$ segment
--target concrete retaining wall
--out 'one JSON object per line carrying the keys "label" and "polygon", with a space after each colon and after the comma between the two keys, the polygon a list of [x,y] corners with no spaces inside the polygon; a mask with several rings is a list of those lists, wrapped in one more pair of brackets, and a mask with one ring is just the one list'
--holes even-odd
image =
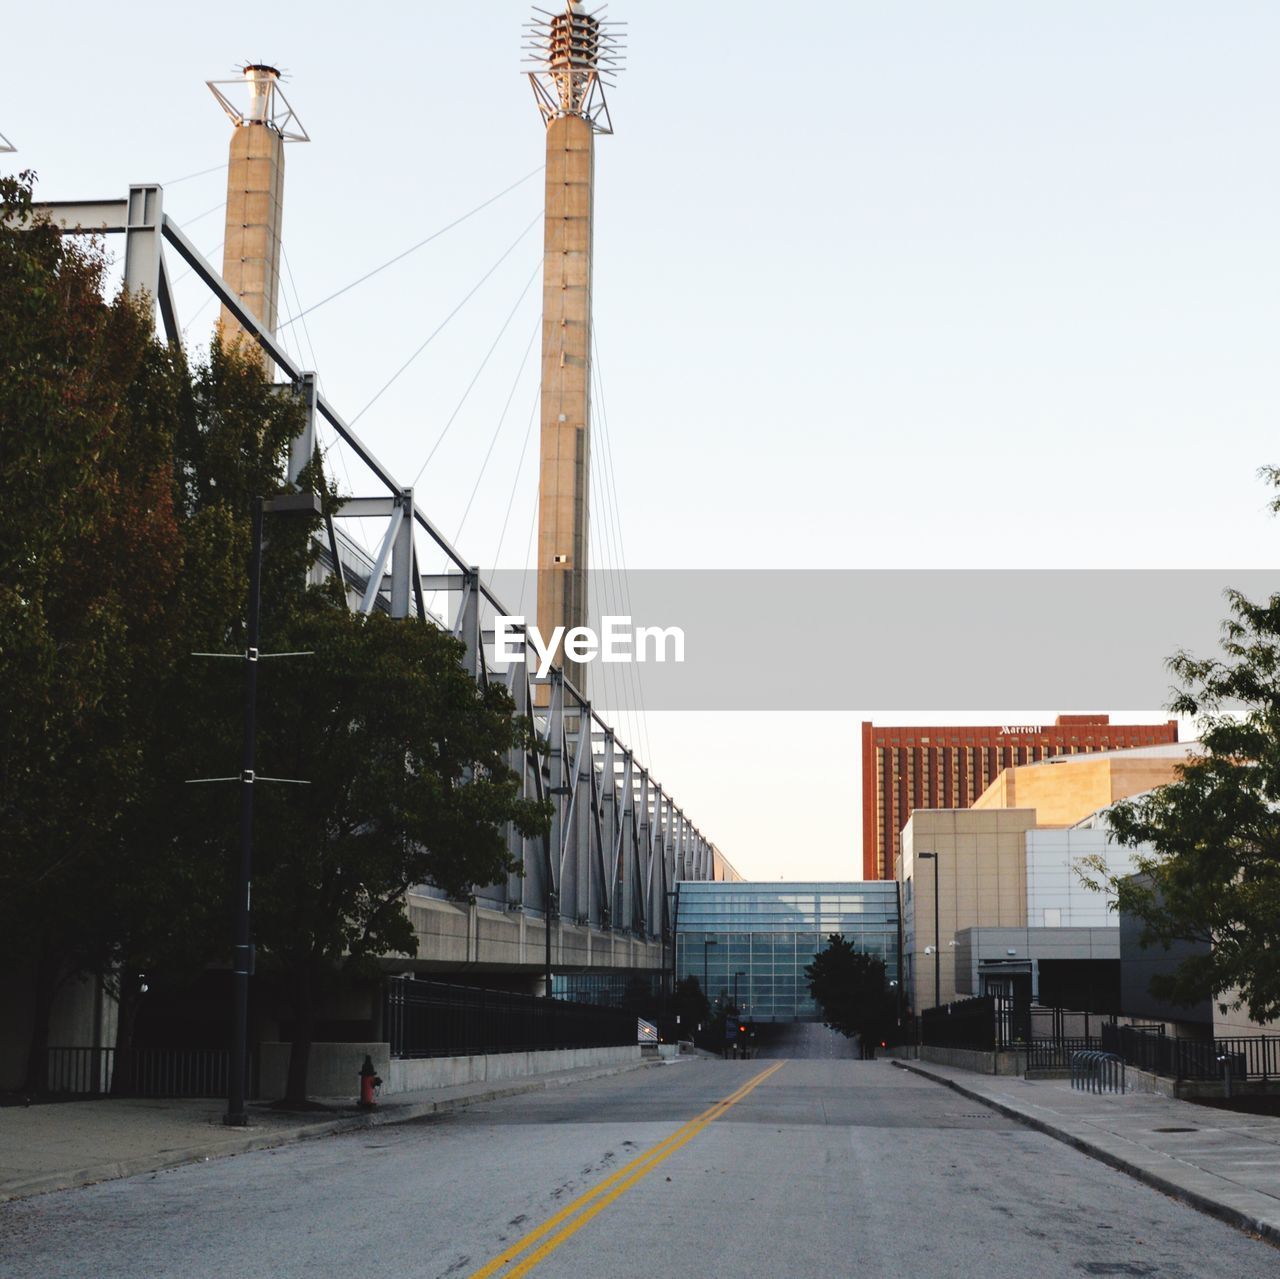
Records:
{"label": "concrete retaining wall", "polygon": [[382,1095],[478,1082],[504,1080],[590,1066],[619,1065],[641,1060],[640,1046],[636,1044],[615,1047],[570,1049],[460,1057],[416,1059],[398,1059],[389,1063],[388,1069],[379,1071],[384,1080]]}
{"label": "concrete retaining wall", "polygon": [[1021,1076],[1025,1073],[1026,1061],[1026,1052],[1006,1051],[996,1053],[956,1048],[944,1048],[921,1046],[918,1050],[918,1060],[945,1065],[989,1075]]}
{"label": "concrete retaining wall", "polygon": [[[1178,1080],[1129,1067],[1126,1071],[1127,1091],[1159,1095],[1175,1099],[1219,1099],[1225,1096],[1223,1081],[1213,1080]],[[1232,1080],[1231,1091],[1233,1097],[1280,1095],[1280,1080],[1260,1080],[1244,1081]]]}
{"label": "concrete retaining wall", "polygon": [[[618,1065],[641,1060],[640,1045],[419,1059],[391,1059],[388,1043],[313,1043],[309,1063],[307,1093],[313,1097],[358,1097],[359,1071],[366,1053],[372,1057],[375,1070],[382,1079],[381,1096],[399,1093],[478,1082],[506,1080],[589,1066]],[[288,1043],[263,1043],[261,1063],[261,1096],[266,1101],[284,1096],[290,1047]]]}
{"label": "concrete retaining wall", "polygon": [[[321,1097],[350,1096],[353,1100],[359,1096],[359,1071],[366,1054],[371,1055],[376,1073],[387,1081],[391,1064],[389,1043],[340,1043],[318,1042],[312,1045],[309,1061],[307,1089],[308,1096]],[[284,1097],[291,1044],[279,1042],[266,1042],[261,1045],[260,1095],[265,1101]]]}

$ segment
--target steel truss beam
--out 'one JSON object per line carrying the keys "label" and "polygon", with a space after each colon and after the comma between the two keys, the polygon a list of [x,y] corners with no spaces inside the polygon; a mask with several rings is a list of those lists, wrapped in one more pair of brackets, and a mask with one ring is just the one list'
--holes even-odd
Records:
{"label": "steel truss beam", "polygon": [[[289,450],[288,477],[295,484],[316,453],[316,416],[323,417],[385,487],[385,495],[346,499],[337,518],[386,518],[387,527],[373,562],[328,519],[322,535],[322,571],[338,575],[350,606],[446,625],[425,610],[424,595],[441,590],[458,600],[449,629],[464,642],[466,667],[479,682],[501,682],[511,692],[517,714],[533,725],[535,749],[514,751],[510,762],[526,798],[552,800],[553,815],[549,840],[528,840],[509,827],[508,846],[518,869],[502,884],[475,889],[479,902],[652,940],[672,937],[668,894],[678,879],[715,879],[717,859],[709,843],[585,698],[557,669],[544,681],[536,679],[536,652],[526,638],[526,662],[495,671],[486,660],[485,613],[511,615],[481,576],[414,503],[413,490],[402,486],[319,391],[314,373],[298,366],[163,210],[163,190],[157,185],[131,186],[127,199],[37,205],[37,212],[68,233],[124,235],[124,279],[128,290],[150,299],[171,345],[182,343],[163,248],[168,243],[260,346],[307,405],[304,428]],[[444,574],[422,574],[414,535],[420,529],[454,567]],[[538,683],[550,685],[544,705],[533,694]],[[425,885],[423,895],[443,895]]]}

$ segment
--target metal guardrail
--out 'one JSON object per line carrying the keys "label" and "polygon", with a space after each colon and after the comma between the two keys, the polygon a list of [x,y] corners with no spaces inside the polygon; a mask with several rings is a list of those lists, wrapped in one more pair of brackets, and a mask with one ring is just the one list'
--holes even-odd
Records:
{"label": "metal guardrail", "polygon": [[[124,1095],[146,1097],[223,1097],[228,1093],[230,1053],[227,1049],[150,1048],[133,1050],[123,1056],[111,1047],[58,1047],[48,1049],[48,1089],[54,1093],[80,1095]],[[256,1070],[250,1069],[250,1096],[257,1097]],[[119,1070],[126,1073],[117,1078]]]}
{"label": "metal guardrail", "polygon": [[393,1058],[482,1055],[495,1053],[637,1044],[637,1015],[625,1010],[556,999],[403,978],[392,978],[386,983],[384,1031]]}
{"label": "metal guardrail", "polygon": [[1116,1054],[1094,1050],[1076,1051],[1072,1056],[1070,1066],[1072,1088],[1098,1093],[1110,1091],[1122,1094],[1126,1092],[1126,1065],[1124,1060]]}

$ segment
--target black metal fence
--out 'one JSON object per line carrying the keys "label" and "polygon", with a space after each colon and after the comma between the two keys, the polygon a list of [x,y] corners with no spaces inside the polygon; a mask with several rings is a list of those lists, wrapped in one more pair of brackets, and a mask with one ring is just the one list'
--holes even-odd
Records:
{"label": "black metal fence", "polygon": [[1098,1036],[1086,1037],[1073,1037],[1033,1039],[1026,1044],[1027,1057],[1026,1068],[1028,1072],[1045,1071],[1070,1071],[1074,1055],[1081,1052],[1098,1051],[1102,1045]]}
{"label": "black metal fence", "polygon": [[1110,1015],[1027,1005],[1009,996],[991,994],[924,1011],[920,1020],[920,1042],[929,1046],[963,1048],[984,1051],[1026,1050],[1028,1070],[1069,1071],[1073,1053],[1102,1049],[1101,1028]]}
{"label": "black metal fence", "polygon": [[110,1091],[114,1065],[114,1049],[86,1047],[49,1047],[48,1052],[47,1083],[49,1091],[56,1094],[101,1095]]}
{"label": "black metal fence", "polygon": [[989,1052],[1006,1046],[1007,1020],[1001,1017],[997,999],[991,996],[983,996],[924,1010],[920,1017],[920,1043],[931,1047],[958,1048]]}
{"label": "black metal fence", "polygon": [[[110,1094],[147,1097],[222,1097],[228,1095],[230,1051],[226,1049],[180,1049],[158,1048],[136,1049],[120,1055],[113,1048],[52,1047],[48,1051],[48,1086],[51,1093],[90,1095]],[[249,1097],[257,1097],[256,1061],[251,1060]]]}
{"label": "black metal fence", "polygon": [[1162,1029],[1103,1025],[1102,1048],[1120,1056],[1130,1067],[1179,1080],[1221,1080],[1228,1072],[1233,1080],[1280,1080],[1280,1036],[1225,1037],[1214,1040],[1194,1040],[1165,1035]]}
{"label": "black metal fence", "polygon": [[1106,1022],[1115,1020],[1114,1015],[1078,1011],[1054,1007],[1032,1006],[1028,1012],[1029,1034],[1026,1044],[1028,1072],[1045,1071],[1070,1071],[1074,1053],[1097,1051],[1102,1048],[1101,1029]]}
{"label": "black metal fence", "polygon": [[637,1020],[635,1014],[625,1010],[520,994],[402,978],[388,980],[385,998],[384,1036],[390,1043],[391,1056],[401,1058],[480,1055],[507,1052],[623,1045],[637,1043]]}

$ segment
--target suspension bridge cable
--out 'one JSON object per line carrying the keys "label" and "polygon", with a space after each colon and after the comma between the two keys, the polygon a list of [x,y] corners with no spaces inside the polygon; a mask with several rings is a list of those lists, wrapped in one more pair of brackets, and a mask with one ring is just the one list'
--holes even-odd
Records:
{"label": "suspension bridge cable", "polygon": [[[634,739],[634,719],[630,706],[625,704],[627,700],[626,691],[620,686],[627,677],[615,674],[609,669],[614,663],[601,663],[602,681],[606,704],[613,708],[615,715],[625,717],[629,727],[628,732]],[[607,568],[597,573],[602,605],[601,617],[616,613],[616,604],[610,598],[610,578]],[[596,505],[600,502],[599,481],[588,466],[589,492],[595,494]]]}
{"label": "suspension bridge cable", "polygon": [[192,218],[182,220],[181,224],[184,230],[188,228],[213,213],[221,209],[225,209],[226,200],[224,199]]}
{"label": "suspension bridge cable", "polygon": [[292,323],[354,288],[438,238],[514,190],[542,171],[541,165],[498,193],[420,241],[294,316],[288,323]]}
{"label": "suspension bridge cable", "polygon": [[[492,566],[496,569],[500,564],[502,549],[516,493],[518,489],[528,444],[536,418],[541,394],[540,385],[535,385],[535,391],[523,444],[515,472],[515,476],[506,509]],[[535,511],[537,505],[535,496]]]}
{"label": "suspension bridge cable", "polygon": [[302,319],[302,326],[304,335],[311,358],[311,367],[315,372],[317,383],[317,388],[321,389],[319,370],[319,364],[315,351],[313,342],[303,315],[299,294],[287,253],[282,242],[281,247],[282,258],[293,294],[295,309],[294,315],[286,321],[286,325],[292,323],[294,319]]}
{"label": "suspension bridge cable", "polygon": [[[611,439],[608,424],[607,407],[604,395],[601,364],[594,326],[591,336],[593,360],[592,364],[601,412],[602,435],[610,487],[612,491],[619,556],[622,564],[627,606],[632,608],[629,584],[626,580],[626,567],[625,544],[622,533],[620,520],[617,516],[618,500]],[[646,757],[652,759],[652,753],[647,730],[647,710],[644,697],[643,682],[640,672],[636,669],[635,673],[639,702],[642,730],[645,742]]]}
{"label": "suspension bridge cable", "polygon": [[207,175],[226,168],[225,163],[221,163],[204,170],[188,174],[182,177],[166,181],[159,184],[163,187],[170,187],[189,180]]}
{"label": "suspension bridge cable", "polygon": [[[335,430],[328,446],[321,445],[321,455],[322,463],[327,460],[331,451],[337,446],[337,457],[345,475],[348,495],[354,495],[355,491],[350,472],[345,448],[339,446],[344,443]],[[292,289],[294,301],[294,318],[299,318],[303,309],[287,252],[282,242],[281,253],[289,283]],[[319,363],[307,323],[303,318],[302,328],[311,358],[311,369],[315,372],[317,391],[323,391],[323,385],[319,370]],[[371,553],[363,521],[357,521],[358,527],[346,534],[367,553]],[[320,445],[320,433],[324,424],[322,416],[317,413],[315,423],[317,444]]]}
{"label": "suspension bridge cable", "polygon": [[445,318],[372,398],[350,421],[351,425],[355,424],[407,369],[450,322],[513,251],[533,227],[542,220],[543,215],[540,211],[521,232],[499,258]]}
{"label": "suspension bridge cable", "polygon": [[542,267],[541,256],[534,269],[471,380],[464,391],[462,396],[436,440],[419,470],[411,483],[411,487],[416,485],[457,418],[475,385],[506,331]]}
{"label": "suspension bridge cable", "polygon": [[197,309],[186,323],[182,326],[181,333],[184,338],[192,325],[207,308],[211,302],[216,301],[217,295],[211,293]]}
{"label": "suspension bridge cable", "polygon": [[535,323],[493,434],[481,465],[480,470],[461,518],[453,540],[455,545],[459,544],[464,526],[488,465],[520,381],[528,361],[528,357],[541,325],[541,316],[535,317]]}
{"label": "suspension bridge cable", "polygon": [[523,613],[523,605],[529,574],[529,564],[536,531],[539,503],[535,497],[530,523],[530,528],[526,546],[526,555],[523,573],[521,579],[521,589],[517,609],[518,614]]}
{"label": "suspension bridge cable", "polygon": [[[618,514],[615,501],[611,497],[602,472],[596,480],[602,497],[598,504],[602,511],[605,540],[609,550],[609,566],[606,570],[606,578],[612,585],[615,609],[619,613],[633,614],[634,610],[630,602],[629,587],[625,577],[625,566],[615,543]],[[624,694],[629,700],[629,730],[636,749],[640,748],[644,739],[643,723],[641,719],[642,695],[639,683],[640,675],[634,660],[626,664],[627,669],[618,676]],[[652,759],[645,742],[646,758]]]}
{"label": "suspension bridge cable", "polygon": [[[171,287],[174,287],[189,276],[194,273],[195,267],[190,267],[171,282]],[[204,252],[201,256],[207,261],[211,254],[215,253],[224,245],[224,240],[221,240],[209,250]]]}

